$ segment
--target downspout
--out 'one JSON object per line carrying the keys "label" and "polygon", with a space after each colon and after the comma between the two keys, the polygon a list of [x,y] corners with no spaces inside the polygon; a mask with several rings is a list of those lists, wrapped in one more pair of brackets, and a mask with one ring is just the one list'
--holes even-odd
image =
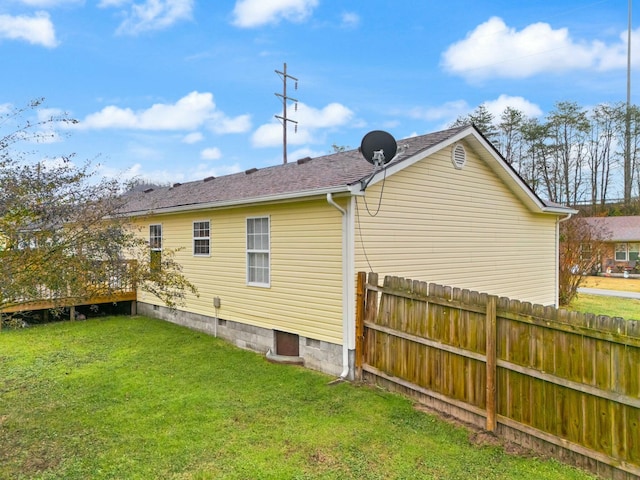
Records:
{"label": "downspout", "polygon": [[559,228],[561,223],[570,219],[573,215],[573,213],[569,213],[566,217],[561,218],[557,216],[556,227],[556,249],[555,247],[556,254],[556,258],[555,293],[555,304],[556,308],[559,308],[559,280],[560,258],[559,259],[560,251],[560,238]]}
{"label": "downspout", "polygon": [[342,215],[342,232],[343,290],[343,356],[343,369],[340,375],[341,380],[349,379],[350,367],[349,350],[351,335],[352,319],[351,306],[354,299],[350,298],[353,292],[352,285],[354,281],[351,274],[353,269],[350,241],[350,228],[349,213],[334,201],[332,193],[327,193],[326,198],[328,203],[337,209]]}

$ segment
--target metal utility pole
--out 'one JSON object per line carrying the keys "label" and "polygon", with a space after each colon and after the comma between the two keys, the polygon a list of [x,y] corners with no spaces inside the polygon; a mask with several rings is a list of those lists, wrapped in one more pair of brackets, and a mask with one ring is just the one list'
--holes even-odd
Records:
{"label": "metal utility pole", "polygon": [[284,63],[283,71],[275,70],[275,72],[283,79],[283,94],[275,93],[275,95],[282,99],[283,107],[283,115],[275,115],[276,118],[280,120],[283,126],[283,163],[287,164],[287,129],[289,121],[295,125],[295,132],[297,132],[297,126],[298,122],[287,117],[287,102],[290,100],[294,102],[295,110],[297,112],[297,104],[298,100],[287,96],[287,80],[291,79],[295,81],[294,89],[297,90],[298,84],[298,79],[292,76],[287,73],[287,64]]}
{"label": "metal utility pole", "polygon": [[630,109],[631,105],[631,54],[632,0],[628,0],[628,11],[627,66],[627,90],[625,124],[625,142],[624,165],[624,203],[625,207],[629,207],[631,203],[632,172],[631,169],[631,113]]}

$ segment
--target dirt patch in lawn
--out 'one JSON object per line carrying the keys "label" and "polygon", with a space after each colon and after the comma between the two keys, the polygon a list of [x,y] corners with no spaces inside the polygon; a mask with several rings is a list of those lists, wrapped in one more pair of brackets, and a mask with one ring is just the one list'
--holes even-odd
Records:
{"label": "dirt patch in lawn", "polygon": [[415,409],[435,416],[453,425],[464,428],[469,431],[469,440],[471,444],[481,446],[501,447],[507,454],[525,457],[531,457],[542,458],[543,456],[538,453],[533,451],[518,444],[501,438],[494,433],[480,428],[472,424],[467,423],[447,414],[439,412],[424,405],[418,404],[414,404]]}

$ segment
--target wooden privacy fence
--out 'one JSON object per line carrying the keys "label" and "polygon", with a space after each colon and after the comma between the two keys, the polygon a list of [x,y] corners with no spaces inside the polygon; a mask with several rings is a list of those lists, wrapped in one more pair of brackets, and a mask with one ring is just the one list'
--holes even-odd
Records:
{"label": "wooden privacy fence", "polygon": [[381,288],[376,274],[358,273],[356,325],[356,367],[361,378],[410,394],[429,406],[535,450],[550,454],[609,478],[640,479],[640,322],[572,312],[464,290],[394,277],[386,277]]}

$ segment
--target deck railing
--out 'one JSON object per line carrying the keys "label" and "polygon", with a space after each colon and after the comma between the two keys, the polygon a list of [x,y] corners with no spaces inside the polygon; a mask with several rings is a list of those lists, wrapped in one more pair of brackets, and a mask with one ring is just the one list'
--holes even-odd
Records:
{"label": "deck railing", "polygon": [[135,260],[124,260],[115,264],[111,263],[106,269],[101,262],[96,263],[96,268],[92,271],[81,273],[81,292],[77,288],[65,287],[52,289],[44,285],[39,285],[24,294],[16,301],[4,306],[0,306],[0,313],[12,313],[33,310],[37,310],[93,304],[135,300],[137,292],[136,287],[132,280],[132,270],[135,266]]}

